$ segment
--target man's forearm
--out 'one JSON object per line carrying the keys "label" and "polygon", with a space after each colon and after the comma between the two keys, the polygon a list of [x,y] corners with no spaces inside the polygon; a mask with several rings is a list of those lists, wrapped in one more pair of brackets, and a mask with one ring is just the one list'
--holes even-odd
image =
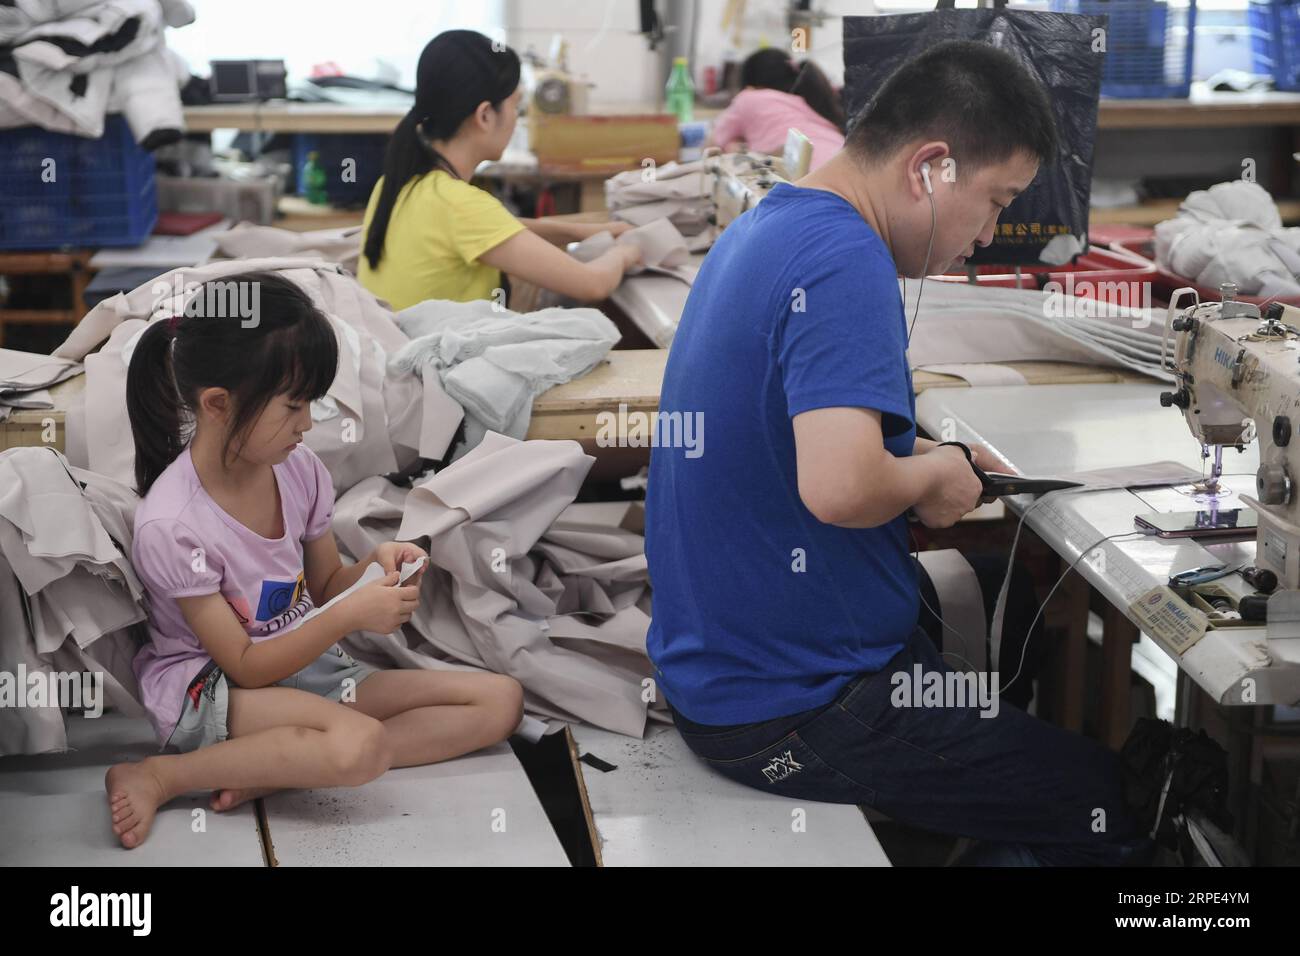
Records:
{"label": "man's forearm", "polygon": [[854,528],[878,527],[903,514],[932,492],[935,483],[939,478],[938,464],[922,455],[898,457],[888,455],[885,467],[874,482],[867,482],[862,499],[847,519],[831,522],[839,527]]}

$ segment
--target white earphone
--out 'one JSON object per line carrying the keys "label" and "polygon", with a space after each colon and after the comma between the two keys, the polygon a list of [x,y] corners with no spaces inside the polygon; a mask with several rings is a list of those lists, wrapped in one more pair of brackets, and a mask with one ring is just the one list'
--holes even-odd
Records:
{"label": "white earphone", "polygon": [[[921,294],[924,287],[925,275],[928,270],[934,241],[937,222],[937,217],[930,174],[930,164],[923,161],[919,168],[920,173],[924,183],[931,212],[931,229],[914,312],[913,318],[908,330],[908,339],[909,345],[919,312]],[[906,294],[906,281],[904,277],[903,282],[903,298],[905,304]]]}

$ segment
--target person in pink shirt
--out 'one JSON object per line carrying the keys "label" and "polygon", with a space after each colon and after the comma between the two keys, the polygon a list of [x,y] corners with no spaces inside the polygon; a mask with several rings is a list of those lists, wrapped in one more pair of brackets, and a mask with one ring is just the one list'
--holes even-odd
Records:
{"label": "person in pink shirt", "polygon": [[[105,782],[114,832],[126,849],[141,845],[161,804],[194,789],[211,789],[213,810],[223,811],[275,789],[360,786],[392,768],[433,763],[497,743],[512,734],[522,720],[523,688],[510,676],[449,671],[376,670],[352,659],[336,642],[354,631],[391,634],[409,620],[419,601],[420,572],[399,587],[399,568],[428,556],[410,542],[386,542],[351,566],[343,566],[331,527],[334,492],[329,472],[301,438],[313,426],[308,404],[324,395],[334,380],[339,358],[334,329],[299,286],[275,274],[249,272],[202,286],[177,317],[154,319],[137,338],[128,367],[126,402],[135,446],[135,478],[143,500],[135,513],[131,561],[147,592],[149,641],[133,661],[141,698],[166,753],[110,767]],[[387,576],[362,585],[359,579],[373,561]]]}
{"label": "person in pink shirt", "polygon": [[813,148],[810,170],[816,170],[844,146],[845,119],[838,95],[823,72],[808,59],[798,66],[781,49],[765,48],[750,55],[741,67],[742,89],[714,122],[710,143],[730,152],[745,146],[753,151],[778,155],[782,153],[789,128],[796,128],[811,141]]}

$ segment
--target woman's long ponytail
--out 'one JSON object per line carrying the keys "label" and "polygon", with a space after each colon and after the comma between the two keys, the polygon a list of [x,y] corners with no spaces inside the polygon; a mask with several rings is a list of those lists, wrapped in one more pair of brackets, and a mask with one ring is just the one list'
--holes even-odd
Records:
{"label": "woman's long ponytail", "polygon": [[407,184],[438,168],[460,178],[452,164],[432,147],[430,140],[449,140],[485,100],[495,109],[517,89],[520,77],[520,59],[510,48],[471,30],[448,30],[428,42],[418,61],[415,103],[399,123],[390,138],[385,157],[382,187],[366,233],[363,254],[371,269],[379,268],[386,236],[398,195]]}

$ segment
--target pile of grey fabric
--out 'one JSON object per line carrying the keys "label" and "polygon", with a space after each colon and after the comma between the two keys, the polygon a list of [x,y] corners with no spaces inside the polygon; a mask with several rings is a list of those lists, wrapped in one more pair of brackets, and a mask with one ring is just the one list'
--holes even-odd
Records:
{"label": "pile of grey fabric", "polygon": [[194,21],[194,10],[186,0],[11,0],[0,4],[0,128],[31,125],[92,138],[103,136],[106,114],[123,112],[138,143],[148,150],[179,140],[184,129],[179,88],[189,79],[189,71],[179,56],[165,46],[164,27],[181,27]]}
{"label": "pile of grey fabric", "polygon": [[54,404],[48,388],[83,372],[79,363],[55,357],[4,349],[0,349],[0,422],[4,422],[15,409],[52,409]]}
{"label": "pile of grey fabric", "polygon": [[662,166],[622,172],[605,181],[606,206],[615,219],[642,226],[659,219],[668,219],[682,235],[691,237],[703,234],[711,241],[711,222],[714,212],[714,203],[706,191],[706,175],[702,159],[687,163],[670,162]]}
{"label": "pile of grey fabric", "polygon": [[397,325],[411,341],[395,354],[389,364],[390,373],[397,377],[419,373],[426,387],[440,388],[465,409],[465,444],[454,453],[456,458],[479,443],[489,430],[520,439],[526,436],[534,398],[549,388],[581,376],[596,366],[621,337],[616,327],[604,314],[593,308],[550,308],[522,315],[485,300],[461,303],[443,300],[426,300],[396,314]]}
{"label": "pile of grey fabric", "polygon": [[1300,297],[1300,228],[1283,227],[1279,211],[1271,195],[1256,183],[1237,179],[1190,193],[1174,218],[1156,225],[1156,260],[1163,269],[1214,289],[1225,283],[1234,283],[1242,294],[1266,297]]}
{"label": "pile of grey fabric", "polygon": [[386,539],[412,540],[428,549],[433,571],[423,577],[419,609],[402,631],[384,636],[363,631],[343,641],[352,655],[376,665],[436,669],[486,669],[515,677],[524,687],[527,714],[551,722],[577,720],[632,736],[642,737],[649,719],[669,720],[664,703],[643,692],[653,672],[644,648],[651,604],[643,537],[634,506],[572,505],[573,499],[593,461],[575,441],[519,441],[491,432],[471,453],[407,491],[379,478],[366,479],[337,500],[333,527],[342,551],[356,558]]}
{"label": "pile of grey fabric", "polygon": [[106,477],[71,467],[64,456],[49,448],[23,447],[0,452],[0,756],[65,750],[67,745],[62,708],[75,707],[95,718],[107,704],[134,716],[143,715],[131,663],[142,636],[139,627],[144,620],[143,589],[129,562],[136,497],[129,488]]}
{"label": "pile of grey fabric", "polygon": [[[381,540],[414,540],[431,554],[419,611],[398,633],[350,635],[344,642],[355,656],[385,667],[488,669],[520,680],[529,716],[551,722],[574,720],[639,737],[650,719],[667,720],[665,709],[643,691],[652,671],[645,651],[650,595],[642,529],[632,506],[573,504],[593,459],[574,441],[521,441],[535,394],[581,374],[602,360],[619,335],[608,319],[593,309],[558,309],[523,315],[492,309],[490,303],[425,302],[396,316],[337,266],[317,260],[228,260],[176,271],[97,305],[57,352],[85,363],[85,400],[68,410],[68,464],[47,449],[18,449],[0,457],[26,470],[11,496],[0,491],[0,518],[13,513],[27,537],[8,535],[7,567],[0,567],[0,595],[6,617],[24,602],[8,598],[14,570],[37,558],[41,529],[19,508],[41,488],[65,488],[57,513],[87,535],[84,559],[102,579],[110,566],[122,572],[113,615],[97,613],[95,621],[125,628],[144,619],[143,596],[128,563],[131,530],[133,445],[125,404],[125,372],[135,339],[148,324],[178,313],[202,281],[250,271],[275,271],[304,288],[329,319],[340,342],[339,372],[325,399],[311,407],[314,423],[305,440],[328,466],[337,494],[334,529],[345,558],[360,560]],[[41,732],[9,729],[15,715],[0,707],[0,739],[16,753],[61,748],[61,715],[45,712]],[[0,654],[0,669],[47,654],[53,641],[16,626]],[[456,460],[408,488],[382,477],[421,458]],[[115,547],[108,546],[74,496],[91,500],[101,487],[119,510],[97,516]],[[135,646],[104,643],[107,633],[93,642],[128,664],[119,685],[126,690]],[[453,457],[446,454],[463,417],[472,438]],[[74,619],[80,621],[87,606],[78,595],[63,595]],[[89,486],[80,491],[58,472],[70,473]],[[16,487],[0,467],[0,489]],[[343,422],[351,422],[354,441],[344,440]]]}

